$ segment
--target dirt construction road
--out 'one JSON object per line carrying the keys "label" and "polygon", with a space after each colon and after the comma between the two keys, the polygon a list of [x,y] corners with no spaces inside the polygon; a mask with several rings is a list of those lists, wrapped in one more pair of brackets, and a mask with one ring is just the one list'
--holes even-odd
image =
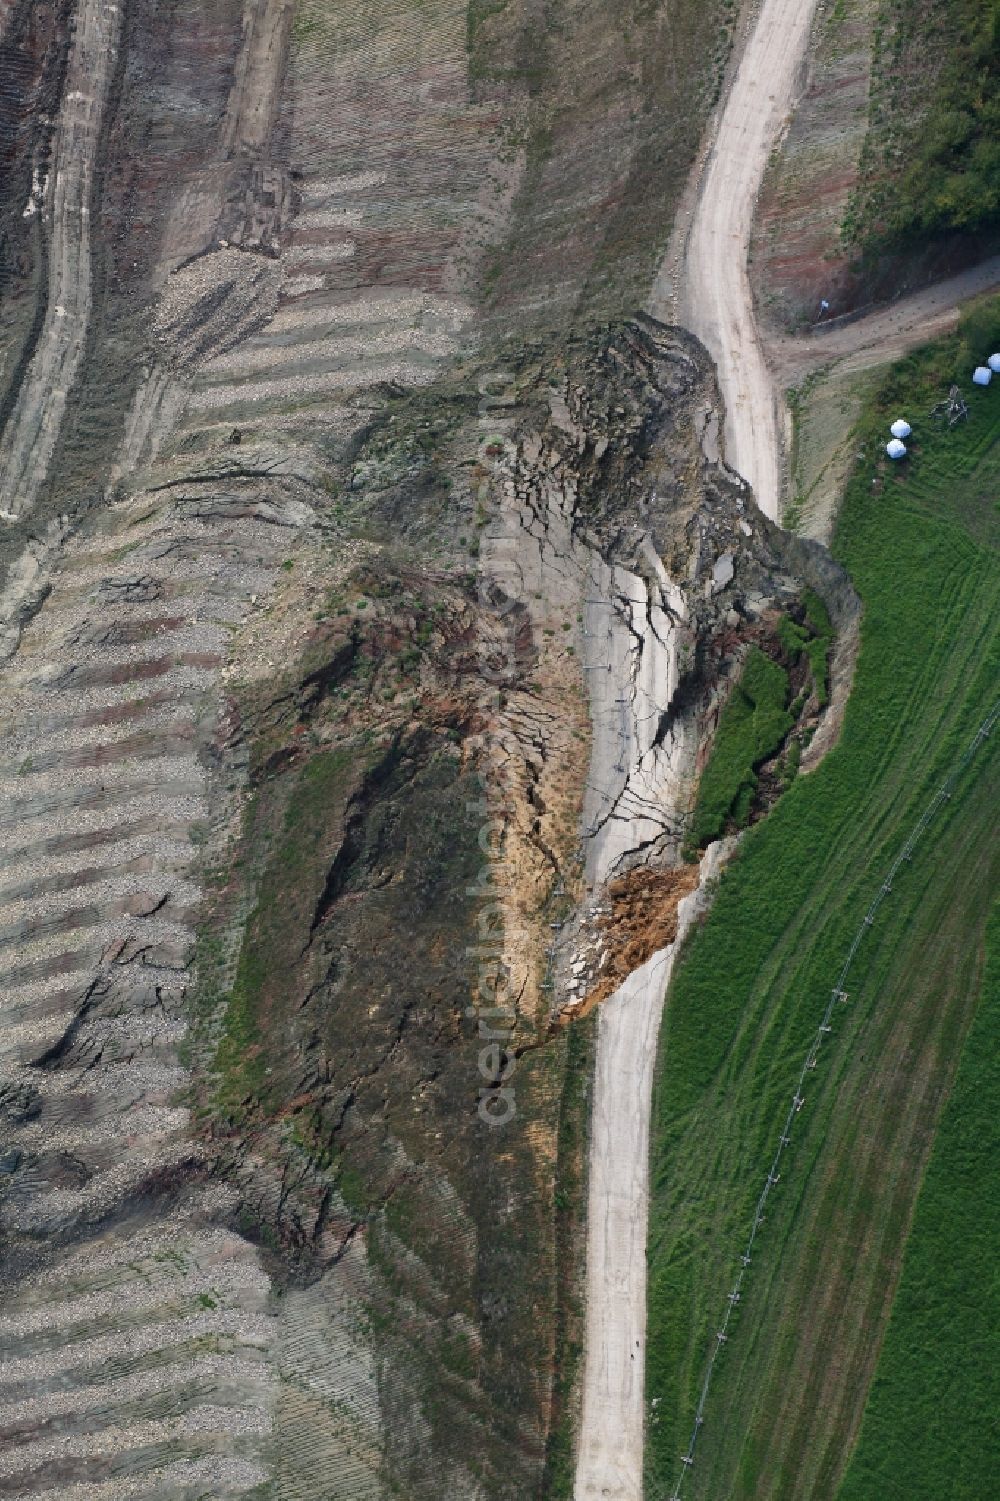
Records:
{"label": "dirt construction road", "polygon": [[[588,1196],[587,1309],[581,1432],[574,1491],[576,1501],[642,1501],[649,1127],[653,1069],[663,996],[674,952],[673,947],[654,956],[603,1005],[599,1029]],[[775,135],[790,106],[816,0],[765,0],[722,115],[716,146],[708,164],[688,245],[682,321],[701,337],[716,360],[727,409],[726,449],[729,460],[751,483],[764,510],[776,517],[779,501],[780,455],[777,412],[771,377],[758,339],[747,273],[747,255],[755,197]],[[678,909],[683,925],[697,905],[691,897]],[[637,821],[630,840],[634,848],[642,841]],[[592,768],[592,779],[600,781],[601,767]]]}
{"label": "dirt construction road", "polygon": [[717,137],[709,157],[688,240],[679,320],[702,339],[716,362],[726,407],[726,451],[729,462],[752,484],[760,508],[774,520],[778,517],[781,472],[778,416],[773,385],[755,321],[748,272],[748,253],[756,198],[771,149],[793,102],[797,79],[804,60],[816,0],[765,0],[741,61],[720,120]]}
{"label": "dirt construction road", "polygon": [[648,1114],[635,1108],[637,1098],[650,1099],[662,999],[670,974],[675,946],[651,957],[601,1008],[593,1114],[589,1211],[591,1215],[587,1265],[587,1366],[575,1495],[578,1501],[595,1501],[602,1497],[639,1498],[642,1494],[645,1340],[645,1266],[648,1190]]}
{"label": "dirt construction road", "polygon": [[588,1213],[586,1358],[581,1431],[574,1495],[577,1501],[638,1501],[642,1496],[646,1298],[649,1121],[653,1076],[663,1000],[675,958],[686,932],[706,906],[706,884],[717,877],[729,850],[727,844],[711,845],[702,860],[699,887],[678,904],[678,939],[638,968],[601,1008],[593,1107]]}
{"label": "dirt construction road", "polygon": [[915,344],[940,336],[958,325],[961,305],[976,296],[994,290],[1000,283],[1000,256],[995,256],[950,278],[900,298],[888,306],[869,313],[862,319],[825,330],[820,327],[805,336],[776,338],[767,344],[776,382],[783,386],[799,380],[811,369],[835,361],[841,373],[887,363],[900,357]]}
{"label": "dirt construction road", "polygon": [[915,291],[856,320],[799,336],[773,336],[757,327],[747,263],[756,199],[770,153],[796,97],[817,0],[765,0],[733,81],[700,182],[680,267],[676,303],[669,309],[653,304],[652,311],[675,318],[698,335],[715,359],[726,412],[726,460],[752,484],[759,506],[773,519],[779,519],[782,483],[783,390],[816,368],[836,362],[842,373],[895,360],[915,345],[945,333],[957,324],[961,303],[1000,286],[1000,257],[995,257],[936,284]]}

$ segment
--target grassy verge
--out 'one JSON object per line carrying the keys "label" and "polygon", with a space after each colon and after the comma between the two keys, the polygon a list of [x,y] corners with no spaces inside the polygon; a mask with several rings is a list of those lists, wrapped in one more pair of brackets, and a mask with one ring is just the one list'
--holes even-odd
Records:
{"label": "grassy verge", "polygon": [[[972,737],[996,691],[998,573],[996,496],[1000,491],[1000,392],[974,393],[969,426],[948,432],[920,419],[958,372],[966,386],[969,346],[957,335],[897,365],[868,399],[855,436],[859,458],[848,484],[834,546],[864,600],[861,649],[841,742],[816,772],[795,782],[766,821],[752,829],[676,975],[665,1017],[653,1122],[649,1309],[647,1495],[657,1499],[673,1489],[711,1339],[802,1059],[848,944],[887,866],[952,762]],[[857,961],[852,994],[808,1095],[712,1391],[686,1496],[813,1501],[834,1495],[853,1444],[885,1328],[920,1180],[979,993],[984,934],[997,860],[984,810],[997,800],[996,743],[983,749],[888,900]],[[904,407],[916,427],[912,464],[892,473],[882,457],[885,427]],[[978,1438],[959,1427],[946,1438],[955,1463]]]}
{"label": "grassy verge", "polygon": [[589,1082],[593,1074],[597,1018],[597,1012],[567,1030],[565,1068],[558,1130],[556,1208],[557,1301],[555,1339],[555,1382],[552,1426],[549,1432],[542,1492],[548,1501],[568,1501],[572,1496],[575,1471],[574,1434],[575,1401],[583,1344],[583,1256],[586,1189],[586,1155],[589,1130],[590,1102]]}

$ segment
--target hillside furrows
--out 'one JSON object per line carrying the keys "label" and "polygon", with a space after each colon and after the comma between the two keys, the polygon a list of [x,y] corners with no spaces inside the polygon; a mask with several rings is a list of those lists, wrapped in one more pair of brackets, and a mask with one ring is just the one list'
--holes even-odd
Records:
{"label": "hillside furrows", "polygon": [[123,8],[109,0],[80,0],[50,162],[37,199],[33,188],[29,209],[42,214],[47,233],[49,277],[42,330],[0,447],[0,508],[14,518],[31,508],[45,477],[58,437],[67,398],[82,357],[90,313],[91,281],[91,217],[94,169],[106,102],[117,55]]}
{"label": "hillside furrows", "polygon": [[[151,313],[145,367],[121,414],[123,441],[101,480],[106,505],[75,533],[62,522],[22,554],[5,594],[4,776],[0,785],[0,849],[4,1175],[0,1214],[11,1245],[5,1449],[0,1494],[79,1497],[242,1495],[280,1472],[283,1496],[311,1501],[382,1495],[383,1405],[411,1406],[406,1350],[377,1372],[364,1319],[371,1272],[343,1204],[327,1209],[274,1157],[243,1144],[223,1163],[194,1130],[186,1093],[194,928],[203,908],[197,850],[237,809],[245,756],[222,709],[229,674],[262,682],[287,642],[273,636],[260,658],[226,666],[235,627],[244,641],[281,565],[301,556],[318,468],[311,423],[346,443],[372,412],[355,394],[382,384],[426,385],[463,344],[473,311],[456,291],[457,220],[480,193],[486,138],[464,100],[464,8],[452,5],[440,26],[420,27],[394,10],[332,28],[319,52],[293,37],[293,72],[285,94],[291,5],[247,5],[221,130],[199,162],[185,159],[219,81],[199,90],[166,37],[164,89],[201,98],[174,151],[174,212],[163,214],[161,179],[170,150],[154,131],[133,160],[117,125],[111,149],[125,169],[126,231],[149,266],[143,236],[162,213],[161,295]],[[23,383],[14,435],[25,454],[31,431],[45,433],[31,485],[42,484],[86,340],[91,275],[77,234],[76,301],[61,284],[48,296],[54,332],[39,339],[37,381]],[[314,1291],[289,1296],[276,1320],[256,1250],[228,1227],[237,1219],[268,1228],[294,1215],[318,1237],[317,1209],[333,1218],[329,1241],[338,1263]],[[200,36],[190,6],[178,13],[197,68],[225,55],[225,6],[212,7]],[[422,1420],[399,1425],[398,1462],[435,1485]],[[101,381],[101,356],[86,356],[80,401]],[[466,158],[453,152],[456,109],[471,123]],[[91,156],[79,151],[81,206],[91,207]],[[98,247],[126,277],[121,234]],[[120,118],[142,116],[127,76]],[[8,461],[7,505],[27,510]],[[78,29],[70,70],[94,39]],[[422,61],[398,50],[400,26]],[[331,66],[330,39],[351,42]],[[221,1166],[233,1187],[208,1187]],[[453,1471],[461,1491],[473,1484],[460,1465]]]}
{"label": "hillside furrows", "polygon": [[199,378],[189,408],[192,420],[209,414],[219,420],[239,421],[241,428],[267,424],[272,415],[288,407],[290,397],[301,401],[350,393],[386,382],[409,387],[433,382],[443,359],[459,349],[457,335],[469,319],[469,310],[460,304],[424,297],[401,297],[343,303],[331,299],[327,307],[310,307],[310,319],[281,311],[266,331],[237,350],[207,362]]}
{"label": "hillside furrows", "polygon": [[6,1360],[0,1380],[3,1402],[0,1495],[106,1501],[135,1496],[245,1495],[265,1477],[259,1454],[270,1427],[275,1382],[264,1354],[274,1337],[265,1305],[269,1284],[245,1242],[206,1223],[220,1208],[209,1196],[195,1194],[155,1228],[138,1220],[58,1258],[21,1292],[17,1311],[1,1321]]}
{"label": "hillside furrows", "polygon": [[[118,850],[108,837],[116,824],[146,820],[158,827],[191,829],[204,812],[205,771],[199,759],[195,717],[211,690],[223,658],[233,599],[263,590],[278,548],[267,526],[189,521],[182,508],[168,502],[139,531],[129,530],[126,557],[116,557],[122,535],[112,523],[91,549],[68,555],[56,577],[43,614],[26,630],[18,656],[6,671],[7,776],[1,786],[0,834],[6,880],[18,886],[25,929],[5,928],[3,937],[18,936],[20,962],[66,969],[59,930],[77,928],[83,941],[74,950],[87,970],[86,957],[121,937],[116,925],[132,905],[146,926],[129,936],[143,948],[151,934],[171,952],[186,942],[191,891],[168,871],[121,875]],[[87,887],[87,906],[67,907],[70,894],[53,878],[65,875],[67,857],[92,863],[91,848],[101,849],[102,877]],[[125,528],[142,499],[121,508],[115,520]],[[141,582],[140,599],[128,599],[129,586]]]}
{"label": "hillside furrows", "polygon": [[371,1281],[363,1248],[354,1242],[346,1246],[335,1267],[310,1287],[285,1292],[275,1357],[281,1384],[274,1422],[273,1455],[281,1480],[281,1495],[291,1501],[314,1501],[323,1496],[350,1501],[381,1501],[385,1493],[381,1478],[383,1470],[378,1376],[362,1311],[371,1299]]}
{"label": "hillside furrows", "polygon": [[[505,178],[495,159],[496,110],[469,103],[466,5],[460,0],[437,0],[417,11],[404,0],[385,0],[363,11],[345,1],[306,0],[297,17],[291,75],[295,170],[300,174],[305,203],[292,237],[291,254],[305,273],[321,277],[327,290],[394,287],[445,293],[459,290],[474,269],[476,241],[491,225],[498,230],[502,206],[495,200]],[[341,198],[344,188],[353,188],[353,199]]]}
{"label": "hillside furrows", "polygon": [[[28,1271],[5,1327],[5,1450],[0,1495],[76,1494],[92,1496],[243,1494],[265,1474],[255,1456],[270,1431],[272,1375],[262,1362],[273,1341],[264,1307],[269,1284],[246,1241],[213,1227],[226,1203],[197,1185],[206,1165],[177,1097],[194,919],[200,898],[192,842],[206,817],[215,699],[233,618],[263,595],[288,545],[290,502],[278,522],[253,519],[268,506],[251,494],[232,504],[191,484],[187,501],[139,496],[112,509],[67,548],[51,578],[51,592],[3,674],[5,777],[0,785],[0,879],[4,893],[2,1095],[8,1185],[0,1212],[14,1257]],[[31,1277],[40,1246],[50,1247],[46,1270]],[[157,1206],[154,1228],[138,1209],[144,1201]]]}
{"label": "hillside furrows", "polygon": [[[451,0],[439,0],[438,14],[414,16],[408,7],[387,5],[362,13],[350,7],[304,4],[292,32],[287,100],[289,143],[285,148],[296,210],[281,231],[275,284],[282,306],[259,333],[229,351],[224,344],[202,367],[191,402],[189,422],[238,419],[242,428],[269,423],[275,414],[386,383],[411,387],[433,382],[441,367],[467,344],[473,309],[462,292],[475,271],[476,237],[488,238],[494,206],[486,189],[494,184],[487,131],[496,120],[467,103],[464,49],[465,11]],[[226,272],[218,253],[207,258],[202,279],[206,289],[221,284]],[[280,198],[281,185],[261,183],[265,198]]]}

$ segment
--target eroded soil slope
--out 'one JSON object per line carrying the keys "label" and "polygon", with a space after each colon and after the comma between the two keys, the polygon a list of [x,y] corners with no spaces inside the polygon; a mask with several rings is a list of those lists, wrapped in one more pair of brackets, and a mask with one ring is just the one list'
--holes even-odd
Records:
{"label": "eroded soil slope", "polygon": [[753,256],[755,289],[764,319],[789,332],[890,302],[995,256],[998,246],[992,106],[999,60],[994,13],[974,0],[957,6],[938,0],[845,0],[816,12],[803,90],[768,169],[757,218]]}
{"label": "eroded soil slope", "polygon": [[[306,0],[15,3],[0,11],[2,222],[0,721],[0,830],[4,1299],[0,1494],[95,1501],[127,1496],[522,1497],[565,1491],[578,1393],[583,1162],[592,1044],[587,1012],[607,987],[592,930],[606,880],[613,917],[601,941],[614,980],[643,953],[644,876],[678,867],[698,754],[751,642],[778,652],[778,621],[809,583],[849,616],[851,593],[820,550],[784,539],[718,459],[719,401],[707,357],[691,336],[627,314],[659,247],[713,87],[712,7],[636,10],[613,47],[603,8],[570,7],[600,69],[533,59],[531,17],[500,6],[472,20],[455,0],[367,8]],[[700,61],[690,109],[675,132],[662,89],[690,91],[691,73],[658,69],[669,42]],[[520,61],[502,74],[502,36]]]}

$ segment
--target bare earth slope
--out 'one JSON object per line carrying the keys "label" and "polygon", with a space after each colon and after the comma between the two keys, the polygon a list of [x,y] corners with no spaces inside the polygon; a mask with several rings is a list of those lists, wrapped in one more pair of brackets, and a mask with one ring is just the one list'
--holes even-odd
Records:
{"label": "bare earth slope", "polygon": [[[713,7],[679,6],[702,101],[678,136],[663,83],[685,92],[691,75],[635,68],[609,13],[578,3],[573,20],[602,60],[600,88],[534,93],[534,150],[522,150],[522,80],[474,76],[462,0],[103,0],[4,5],[0,56],[0,1223],[4,1231],[1,1495],[115,1501],[276,1494],[291,1501],[545,1495],[572,1437],[588,1024],[581,1045],[560,1018],[582,1002],[587,948],[578,909],[640,835],[640,859],[677,852],[670,809],[662,795],[763,601],[792,590],[768,532],[739,526],[743,497],[698,447],[715,392],[704,353],[688,338],[647,322],[589,329],[632,308],[615,283],[616,234],[652,265],[715,77]],[[554,312],[548,345],[509,340],[500,361],[482,308],[493,254],[509,234],[547,246],[541,260],[513,253],[498,303],[531,323],[539,299]],[[660,725],[662,652],[687,587],[686,719]],[[630,176],[601,264],[591,228]],[[563,239],[553,254],[545,214],[553,177],[564,192]],[[612,663],[635,685],[628,709],[632,754],[618,765],[623,698]],[[613,645],[599,684],[587,683],[591,645]],[[654,155],[665,193],[652,215],[643,196]],[[507,1076],[516,1068],[516,1113],[499,1131]],[[673,47],[673,32],[648,18],[654,57]]]}
{"label": "bare earth slope", "polygon": [[[0,1496],[86,1501],[272,1496],[289,1501],[521,1501],[570,1491],[581,1388],[580,1495],[636,1498],[641,1481],[645,1186],[649,1075],[666,965],[662,922],[606,924],[609,880],[675,878],[698,757],[749,642],[774,642],[780,611],[833,578],[822,554],[780,535],[718,458],[722,411],[710,361],[690,334],[630,313],[665,240],[730,36],[723,3],[641,7],[627,31],[608,7],[568,0],[566,27],[585,41],[568,65],[532,7],[403,0],[3,0],[0,20],[0,1138],[4,1366],[0,1376]],[[780,99],[760,125],[737,78],[749,145],[734,124],[697,233],[726,285],[702,310],[706,338],[737,330],[749,362],[721,360],[732,457],[774,511],[775,414],[746,296],[744,224]],[[586,1373],[581,1380],[583,1167],[593,1032],[587,1011],[634,967],[599,1021]],[[795,81],[789,47],[758,59],[776,93]],[[735,261],[713,242],[713,224],[737,235]],[[793,9],[775,0],[765,14],[783,28]]]}

